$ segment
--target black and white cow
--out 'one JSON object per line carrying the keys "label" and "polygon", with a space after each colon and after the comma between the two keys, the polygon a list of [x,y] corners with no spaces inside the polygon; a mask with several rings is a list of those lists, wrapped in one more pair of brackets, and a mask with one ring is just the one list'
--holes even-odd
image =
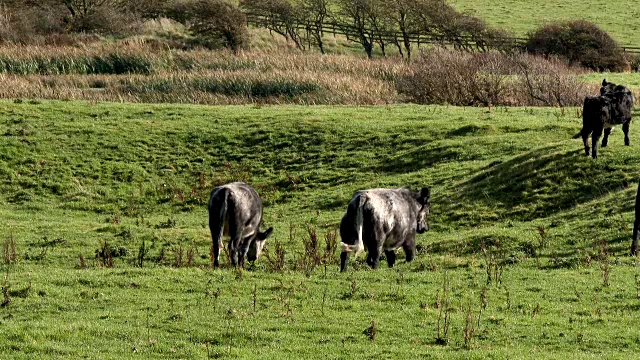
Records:
{"label": "black and white cow", "polygon": [[[625,136],[625,145],[630,145],[629,134],[629,127],[631,122],[633,102],[633,96],[630,90],[624,86],[608,82],[604,78],[600,92],[600,96],[590,96],[585,98],[583,106],[583,126],[580,132],[583,140],[585,151],[587,156],[591,154],[593,158],[597,158],[598,141],[604,131],[604,136],[602,142],[602,147],[606,147],[608,143],[608,138],[615,125],[621,125]],[[589,134],[592,134],[592,152],[588,142]]]}
{"label": "black and white cow", "polygon": [[223,235],[230,235],[230,240],[228,246],[229,253],[233,266],[244,265],[245,256],[251,261],[255,261],[260,255],[266,239],[272,232],[272,226],[262,233],[259,229],[262,220],[263,210],[262,201],[255,189],[242,182],[235,182],[214,188],[211,194],[208,206],[209,218],[209,226],[213,242],[214,260],[214,266],[219,268],[219,258],[221,239]]}
{"label": "black and white cow", "polygon": [[416,232],[421,234],[428,230],[427,217],[430,211],[430,189],[425,187],[417,193],[405,188],[395,189],[378,189],[362,190],[355,193],[348,205],[347,212],[343,217],[340,226],[341,246],[342,247],[340,271],[346,271],[349,253],[355,252],[356,256],[364,250],[368,251],[367,262],[373,269],[378,268],[381,252],[384,251],[389,267],[393,267],[396,259],[395,250],[400,247],[404,249],[407,261],[413,261],[416,246],[415,241]]}

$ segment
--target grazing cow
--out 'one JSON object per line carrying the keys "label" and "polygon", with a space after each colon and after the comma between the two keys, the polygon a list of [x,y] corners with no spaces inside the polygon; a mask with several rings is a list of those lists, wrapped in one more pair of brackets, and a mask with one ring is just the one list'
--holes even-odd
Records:
{"label": "grazing cow", "polygon": [[634,227],[632,237],[631,255],[633,256],[637,255],[638,249],[638,240],[640,236],[640,184],[639,184],[635,202],[635,216]]}
{"label": "grazing cow", "polygon": [[[585,152],[587,156],[591,154],[594,159],[597,158],[598,141],[604,131],[604,136],[602,142],[602,147],[606,147],[608,143],[608,138],[615,125],[622,125],[623,130],[625,137],[625,145],[630,145],[629,135],[629,128],[631,121],[631,115],[633,104],[633,96],[630,90],[624,86],[608,82],[604,78],[600,92],[601,96],[590,96],[585,98],[583,106],[583,126],[580,132],[584,144]],[[592,152],[590,149],[588,138],[592,133]]]}
{"label": "grazing cow", "polygon": [[211,194],[208,206],[209,218],[209,225],[213,242],[214,260],[214,267],[219,267],[219,258],[221,239],[223,235],[230,235],[230,240],[228,246],[229,255],[233,266],[244,265],[245,256],[251,261],[255,261],[260,255],[266,239],[273,230],[272,226],[264,232],[260,232],[259,228],[262,220],[263,210],[262,202],[256,190],[242,182],[235,182],[214,188]]}
{"label": "grazing cow", "polygon": [[418,194],[405,188],[395,189],[379,189],[363,190],[356,192],[348,205],[347,211],[340,223],[341,249],[342,247],[340,272],[346,271],[349,253],[356,252],[356,258],[361,251],[368,250],[367,263],[374,269],[378,268],[381,252],[384,250],[388,266],[392,268],[396,260],[395,249],[403,247],[408,262],[413,260],[415,252],[415,236],[416,232],[421,234],[428,230],[427,217],[430,211],[430,189],[425,187]]}

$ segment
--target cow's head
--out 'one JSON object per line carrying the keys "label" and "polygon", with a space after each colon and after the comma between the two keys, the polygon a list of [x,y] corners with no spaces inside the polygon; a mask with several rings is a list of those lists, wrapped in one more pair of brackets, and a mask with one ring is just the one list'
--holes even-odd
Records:
{"label": "cow's head", "polygon": [[417,233],[421,234],[429,230],[427,219],[430,212],[430,189],[425,186],[417,196],[417,201],[420,208],[417,215],[417,227],[416,229]]}
{"label": "cow's head", "polygon": [[251,243],[248,250],[247,257],[248,261],[253,261],[257,260],[260,256],[265,242],[272,232],[274,228],[270,227],[266,231],[262,232],[258,232],[255,239]]}
{"label": "cow's head", "polygon": [[611,82],[607,82],[606,79],[603,79],[602,86],[600,90],[600,95],[604,95],[607,93],[612,93],[616,87],[616,84]]}

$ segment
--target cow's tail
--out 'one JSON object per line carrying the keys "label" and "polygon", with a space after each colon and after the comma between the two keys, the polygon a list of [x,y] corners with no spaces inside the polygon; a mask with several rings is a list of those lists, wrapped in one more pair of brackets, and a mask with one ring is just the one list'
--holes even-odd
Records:
{"label": "cow's tail", "polygon": [[341,247],[343,252],[355,252],[356,258],[360,253],[364,251],[363,236],[363,222],[364,224],[363,208],[365,204],[367,199],[365,195],[361,194],[359,197],[358,203],[356,207],[356,216],[355,223],[357,236],[356,245],[350,245],[343,242],[341,243]]}
{"label": "cow's tail", "polygon": [[[217,198],[211,197],[209,205],[209,224],[213,241],[213,245],[219,247],[223,236],[225,220],[227,215],[228,199],[230,192],[228,188],[224,187],[217,192],[222,193]],[[218,206],[214,206],[214,201],[219,201]]]}

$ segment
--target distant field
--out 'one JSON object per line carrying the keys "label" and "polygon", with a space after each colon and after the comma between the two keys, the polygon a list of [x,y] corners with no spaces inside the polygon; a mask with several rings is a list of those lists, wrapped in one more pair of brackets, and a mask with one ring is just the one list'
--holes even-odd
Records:
{"label": "distant field", "polygon": [[[635,123],[631,128],[631,147],[625,147],[618,129],[597,161],[584,157],[581,142],[570,138],[581,128],[577,109],[521,108],[462,108],[438,106],[309,107],[292,106],[213,106],[93,103],[67,101],[1,101],[0,106],[0,203],[3,287],[10,304],[0,308],[0,358],[281,358],[558,358],[629,358],[640,352],[638,264],[627,255],[633,218],[632,212],[640,165],[640,132]],[[359,188],[431,185],[432,191],[431,232],[418,236],[419,252],[415,262],[372,271],[353,259],[348,273],[339,274],[336,253],[325,266],[304,272],[300,265],[302,241],[309,225],[321,239],[336,226],[352,193]],[[205,205],[210,190],[216,184],[241,179],[251,182],[265,199],[265,223],[276,228],[266,247],[274,254],[278,241],[285,248],[286,270],[276,272],[263,257],[251,271],[209,270],[209,241]],[[447,346],[436,342],[438,322],[443,336],[442,308],[451,316]],[[114,268],[104,267],[96,256],[107,242],[114,253]],[[469,307],[476,332],[465,346],[464,331]],[[135,265],[143,240],[147,249],[142,268]],[[375,321],[375,341],[362,332]],[[444,298],[444,281],[449,279],[450,305]],[[487,269],[493,269],[493,281],[487,284]],[[15,240],[15,263],[10,240]],[[603,287],[605,273],[611,276]]]}
{"label": "distant field", "polygon": [[503,1],[483,0],[450,0],[449,2],[459,10],[468,12],[484,19],[490,24],[514,31],[517,35],[522,36],[541,25],[551,21],[562,20],[584,19],[594,22],[608,32],[613,38],[622,43],[640,46],[640,7],[636,2],[627,0],[601,1],[592,0],[582,1],[577,0],[559,1],[537,0],[507,0]]}

